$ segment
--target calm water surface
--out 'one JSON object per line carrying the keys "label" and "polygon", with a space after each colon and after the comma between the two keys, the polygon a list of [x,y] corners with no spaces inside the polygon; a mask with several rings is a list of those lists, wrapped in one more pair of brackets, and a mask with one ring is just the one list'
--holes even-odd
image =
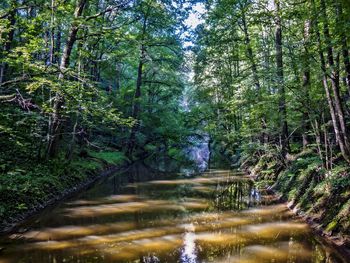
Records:
{"label": "calm water surface", "polygon": [[327,246],[313,234],[305,223],[295,218],[283,204],[273,204],[274,197],[255,190],[253,182],[244,175],[226,170],[212,170],[195,177],[172,174],[160,174],[152,173],[141,167],[135,166],[128,171],[108,178],[76,197],[46,211],[21,227],[18,232],[2,238],[0,245],[3,249],[0,253],[0,263],[25,262],[41,263],[52,262],[140,262],[146,263],[165,262],[201,263],[208,262],[238,262],[242,263],[287,262],[303,263],[310,262],[348,262],[338,252]]}

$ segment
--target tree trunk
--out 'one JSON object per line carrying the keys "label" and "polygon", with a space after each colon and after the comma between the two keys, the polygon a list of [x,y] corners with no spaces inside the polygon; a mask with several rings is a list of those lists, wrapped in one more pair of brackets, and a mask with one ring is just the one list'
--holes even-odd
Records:
{"label": "tree trunk", "polygon": [[260,90],[260,83],[258,74],[257,65],[254,58],[253,50],[251,46],[250,35],[249,36],[248,26],[246,20],[246,18],[244,8],[246,7],[241,6],[241,16],[243,28],[244,35],[245,37],[245,41],[246,47],[247,57],[251,64],[254,83],[254,84],[257,90]]}
{"label": "tree trunk", "polygon": [[[57,92],[55,96],[54,101],[52,120],[50,129],[50,133],[48,147],[48,156],[52,158],[56,156],[58,151],[60,138],[60,132],[62,124],[61,108],[64,103],[64,97],[61,93]],[[77,23],[77,19],[81,16],[85,6],[88,0],[81,0],[77,2],[74,14],[74,20],[71,25],[70,29],[68,33],[68,37],[63,52],[60,65],[60,72],[58,77],[59,81],[64,79],[64,74],[65,70],[69,67],[70,56],[75,42],[77,34],[79,30],[79,26]]]}
{"label": "tree trunk", "polygon": [[49,57],[49,63],[52,64],[53,64],[55,59],[54,55],[55,51],[55,32],[54,25],[55,15],[54,17],[55,9],[55,0],[51,0],[51,9],[50,26],[51,27],[50,34],[50,40]]}
{"label": "tree trunk", "polygon": [[[349,96],[350,94],[350,65],[349,52],[347,44],[347,38],[345,30],[342,28],[340,28],[340,34],[342,49],[343,60],[344,64],[345,71],[346,77],[345,75],[346,85],[348,90]],[[337,1],[336,6],[337,22],[337,26],[339,27],[343,27],[343,21],[346,21],[346,17],[344,17],[342,7],[342,3],[339,1]]]}
{"label": "tree trunk", "polygon": [[339,79],[339,67],[335,64],[332,45],[327,16],[326,9],[326,5],[324,0],[320,1],[321,6],[321,10],[323,18],[323,31],[325,39],[326,44],[328,65],[329,65],[331,72],[330,80],[333,93],[333,98],[335,115],[338,120],[340,131],[340,135],[343,145],[346,157],[345,158],[346,160],[350,160],[350,148],[347,130],[344,114],[344,111],[342,106],[342,102],[340,94]]}
{"label": "tree trunk", "polygon": [[[9,51],[10,51],[14,36],[15,31],[15,27],[14,26],[16,22],[16,16],[17,10],[16,5],[16,1],[13,1],[11,5],[12,5],[12,9],[9,11],[7,19],[8,19],[9,23],[9,30],[7,38],[3,47],[3,51],[2,52],[3,56],[6,56]],[[3,61],[0,65],[0,85],[6,80],[6,76],[7,64],[4,62]]]}
{"label": "tree trunk", "polygon": [[142,43],[140,49],[140,57],[139,61],[137,79],[136,83],[136,87],[134,96],[134,100],[132,112],[132,116],[136,121],[136,122],[132,128],[129,140],[129,143],[127,152],[127,156],[132,159],[132,155],[136,142],[136,134],[139,128],[139,114],[141,107],[140,101],[141,97],[141,90],[143,74],[143,70],[145,55],[145,47]]}
{"label": "tree trunk", "polygon": [[[245,14],[245,7],[241,5],[241,16],[244,35],[245,36],[246,52],[247,57],[251,65],[252,72],[254,85],[256,89],[257,95],[257,99],[259,102],[262,98],[262,94],[259,75],[258,73],[258,69],[251,44],[249,32]],[[262,133],[260,137],[260,142],[264,144],[266,144],[268,141],[266,130],[267,127],[266,122],[266,116],[262,113],[261,120],[261,125]]]}
{"label": "tree trunk", "polygon": [[313,132],[315,136],[315,140],[317,147],[317,151],[321,161],[322,161],[323,166],[325,167],[325,164],[322,151],[321,137],[321,133],[317,119],[315,119],[313,124],[311,121],[311,126],[313,130]]}
{"label": "tree trunk", "polygon": [[121,84],[122,70],[122,66],[121,62],[117,62],[116,65],[116,93],[118,94],[120,92]]}
{"label": "tree trunk", "polygon": [[54,63],[56,63],[57,64],[60,60],[60,56],[59,56],[61,52],[60,53],[61,49],[61,29],[59,25],[57,28],[56,39],[56,41],[54,51]]}
{"label": "tree trunk", "polygon": [[342,52],[345,69],[346,75],[346,83],[349,95],[350,97],[350,66],[349,51],[348,51],[346,38],[345,37],[342,41]]}
{"label": "tree trunk", "polygon": [[[322,81],[325,91],[329,109],[330,110],[331,118],[336,139],[337,144],[338,144],[341,151],[342,155],[347,162],[350,162],[349,154],[345,143],[344,138],[341,133],[339,122],[339,118],[337,118],[336,112],[332,96],[331,97],[330,91],[328,85],[328,81],[326,65],[325,57],[324,57],[321,40],[320,32],[319,32],[317,16],[318,15],[314,1],[312,0],[312,4],[315,21],[315,25],[314,27],[318,43],[318,50],[321,64],[322,74]],[[328,47],[328,56],[330,51]],[[332,58],[333,56],[331,52]],[[327,25],[324,26],[327,27]]]}
{"label": "tree trunk", "polygon": [[302,124],[302,139],[303,149],[305,150],[307,146],[309,143],[309,141],[307,133],[310,127],[309,120],[309,112],[308,105],[310,105],[309,91],[310,89],[311,84],[310,79],[310,55],[308,50],[308,46],[310,41],[310,28],[311,24],[309,20],[306,20],[304,24],[304,48],[303,71],[303,75],[302,79],[303,79],[302,85],[303,97],[304,101],[303,105],[304,107],[303,111]]}
{"label": "tree trunk", "polygon": [[276,9],[276,27],[275,36],[276,56],[277,78],[278,91],[279,95],[279,113],[280,117],[281,137],[281,152],[283,157],[285,157],[289,150],[289,136],[288,131],[287,116],[286,97],[284,84],[283,67],[283,61],[282,38],[282,24],[280,14],[280,4],[279,0],[274,0],[275,5]]}
{"label": "tree trunk", "polygon": [[135,93],[134,95],[134,99],[132,112],[132,116],[136,121],[136,122],[132,128],[129,140],[128,146],[127,153],[126,153],[129,158],[132,159],[132,154],[134,150],[136,143],[136,134],[139,128],[140,123],[139,122],[139,114],[141,107],[141,88],[143,80],[143,68],[145,60],[146,54],[146,47],[144,43],[146,31],[147,29],[147,22],[149,9],[148,9],[145,15],[143,20],[143,24],[141,34],[140,56],[139,61],[137,76]]}

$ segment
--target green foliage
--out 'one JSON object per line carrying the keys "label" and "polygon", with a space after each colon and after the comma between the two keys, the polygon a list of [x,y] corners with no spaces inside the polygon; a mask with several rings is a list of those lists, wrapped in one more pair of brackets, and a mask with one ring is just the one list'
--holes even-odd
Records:
{"label": "green foliage", "polygon": [[350,176],[349,178],[350,171],[349,167],[345,164],[339,164],[341,165],[336,165],[332,170],[330,174],[326,179],[326,183],[328,183],[333,191],[335,192],[339,192],[350,189]]}
{"label": "green foliage", "polygon": [[336,220],[334,220],[328,224],[326,228],[326,231],[331,231],[335,229],[337,227],[338,223]]}
{"label": "green foliage", "polygon": [[[344,2],[323,0],[307,1],[297,3],[284,1],[276,13],[276,6],[268,1],[253,1],[230,0],[218,1],[214,0],[207,3],[205,19],[194,34],[195,42],[192,48],[195,58],[195,93],[198,104],[198,113],[200,119],[205,119],[204,125],[215,143],[223,145],[219,151],[230,153],[226,148],[235,153],[239,152],[246,159],[263,149],[267,145],[280,151],[282,147],[281,139],[286,132],[289,143],[288,152],[295,154],[304,150],[303,139],[307,139],[309,148],[317,149],[324,163],[338,154],[334,129],[331,124],[330,107],[336,103],[326,99],[325,87],[321,80],[324,75],[328,76],[335,68],[324,69],[319,58],[323,56],[327,63],[326,50],[333,50],[333,57],[348,49],[346,41],[349,24],[349,13]],[[347,100],[349,85],[340,81],[342,77],[347,75],[346,64],[346,54],[337,61],[339,68],[334,72],[339,83],[332,86],[338,89],[340,106],[344,108],[343,115],[349,117]],[[276,21],[280,18],[282,22],[282,67],[277,66],[278,62]],[[289,131],[282,131],[282,121],[285,117]],[[329,87],[330,91],[330,100],[334,100],[338,94]],[[329,27],[329,37],[322,28]],[[286,117],[281,111],[286,108]],[[280,80],[280,71],[284,71]],[[324,15],[318,16],[324,11]]]}
{"label": "green foliage", "polygon": [[85,159],[79,158],[77,159],[72,161],[72,165],[74,168],[75,169],[84,171],[88,172],[89,171],[93,171],[100,170],[104,167],[103,166],[102,162],[96,159]]}
{"label": "green foliage", "polygon": [[0,212],[1,210],[0,218],[2,222],[19,212],[27,210],[34,207],[43,202],[53,197],[81,180],[82,175],[75,171],[71,170],[69,166],[52,161],[47,164],[39,164],[31,168],[26,166],[26,170],[18,168],[9,171],[1,175],[0,180],[0,189],[1,202]]}
{"label": "green foliage", "polygon": [[15,168],[5,173],[1,174],[0,179],[0,221],[4,223],[6,220],[19,213],[27,211],[47,201],[51,198],[59,196],[66,191],[80,183],[85,181],[91,176],[97,176],[99,172],[107,165],[122,165],[126,163],[127,159],[121,152],[97,152],[89,151],[89,155],[93,157],[81,158],[77,158],[68,163],[59,159],[47,161],[46,163],[38,163],[34,166],[28,165],[22,168]]}
{"label": "green foliage", "polygon": [[111,165],[119,165],[127,161],[127,159],[123,153],[115,151],[113,152],[105,152],[107,151],[97,152],[90,151],[88,152],[89,156],[90,156],[103,161],[104,162]]}
{"label": "green foliage", "polygon": [[334,232],[349,233],[349,229],[350,225],[348,220],[350,211],[349,209],[350,185],[348,175],[350,171],[348,166],[341,162],[334,164],[333,170],[329,171],[324,169],[318,156],[310,153],[301,154],[300,157],[290,163],[289,167],[279,175],[277,181],[274,185],[276,190],[281,193],[287,199],[309,216],[314,217],[316,221],[322,225],[327,232]]}
{"label": "green foliage", "polygon": [[[149,157],[157,160],[158,156],[165,155],[177,159],[185,159],[181,149],[186,147],[189,132],[185,124],[186,117],[179,102],[188,83],[184,74],[184,51],[182,45],[183,22],[188,14],[183,1],[53,1],[19,1],[5,0],[0,3],[0,108],[0,214],[1,220],[27,210],[70,187],[87,179],[87,174],[91,175],[107,166],[120,165],[129,161],[122,153],[128,150],[131,129],[137,125],[136,144],[131,157],[142,158]],[[134,98],[140,61],[143,63],[141,78],[141,98]],[[133,115],[134,107],[139,103],[141,108],[138,116]],[[140,45],[144,46],[145,58],[140,58]]]}

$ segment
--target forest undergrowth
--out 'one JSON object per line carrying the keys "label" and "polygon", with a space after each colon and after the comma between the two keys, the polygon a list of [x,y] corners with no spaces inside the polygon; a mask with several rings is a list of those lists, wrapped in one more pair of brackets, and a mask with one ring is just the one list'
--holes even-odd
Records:
{"label": "forest undergrowth", "polygon": [[275,191],[278,196],[280,201],[287,201],[289,208],[309,222],[313,227],[323,235],[330,238],[335,244],[349,248],[350,242],[350,177],[349,179],[350,167],[341,157],[333,157],[331,170],[324,169],[324,165],[315,151],[309,149],[289,156],[287,160],[282,161],[277,152],[272,149],[266,151],[257,153],[253,156],[246,158],[242,165],[256,180],[259,187]]}

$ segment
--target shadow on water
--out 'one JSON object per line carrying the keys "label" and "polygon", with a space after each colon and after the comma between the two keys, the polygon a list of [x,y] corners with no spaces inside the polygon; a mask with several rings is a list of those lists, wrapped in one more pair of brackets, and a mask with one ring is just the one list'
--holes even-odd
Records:
{"label": "shadow on water", "polygon": [[225,170],[210,170],[196,176],[152,172],[141,166],[135,166],[126,172],[117,174],[98,183],[92,188],[29,221],[23,225],[22,230],[2,238],[0,245],[3,249],[0,253],[0,263],[26,262],[138,262],[142,263],[171,262],[191,263],[210,262],[252,262],[256,263],[273,262],[294,262],[298,263],[315,262],[346,262],[338,252],[327,246],[312,234],[308,226],[294,217],[284,204],[269,204],[269,200],[273,200],[272,196],[261,194],[254,188],[254,183],[243,174]]}

